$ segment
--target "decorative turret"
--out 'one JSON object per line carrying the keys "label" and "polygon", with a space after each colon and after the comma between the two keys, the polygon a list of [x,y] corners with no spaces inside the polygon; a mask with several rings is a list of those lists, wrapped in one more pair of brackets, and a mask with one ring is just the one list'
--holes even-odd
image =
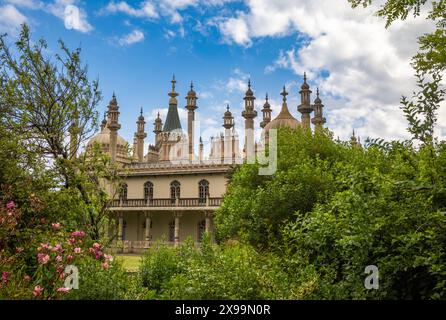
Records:
{"label": "decorative turret", "polygon": [[104,117],[102,121],[100,126],[101,130],[102,133],[107,125],[107,112],[104,112]]}
{"label": "decorative turret", "polygon": [[266,93],[265,102],[262,109],[263,119],[263,120],[260,124],[260,125],[262,129],[271,121],[271,113],[272,111],[268,100],[268,93]]}
{"label": "decorative turret", "polygon": [[108,114],[107,127],[110,131],[110,154],[112,162],[116,161],[117,149],[117,131],[122,127],[119,123],[119,114],[120,114],[118,105],[116,97],[114,93],[108,107]]}
{"label": "decorative turret", "polygon": [[195,110],[198,108],[196,104],[197,99],[196,93],[193,89],[193,83],[191,80],[190,89],[186,97],[187,103],[186,107],[185,107],[188,111],[188,141],[189,157],[189,161],[193,161],[194,151],[193,149],[194,145],[194,132],[193,128],[195,116]]}
{"label": "decorative turret", "polygon": [[154,122],[154,129],[153,131],[155,135],[155,144],[157,145],[160,140],[161,140],[162,124],[162,120],[160,117],[160,115],[158,111],[157,117]]}
{"label": "decorative turret", "polygon": [[324,124],[325,124],[326,120],[323,116],[323,108],[324,106],[319,96],[319,88],[317,88],[317,96],[314,102],[313,108],[314,110],[314,116],[311,121],[315,127],[315,131],[318,131],[322,129]]}
{"label": "decorative turret", "polygon": [[297,110],[302,114],[301,119],[302,126],[309,129],[310,127],[310,115],[313,110],[310,100],[310,96],[312,92],[309,86],[306,81],[306,73],[304,73],[304,82],[301,87],[301,89],[299,92],[301,95],[301,103],[298,107]]}
{"label": "decorative turret", "polygon": [[137,125],[137,131],[135,135],[136,141],[136,154],[139,162],[143,162],[144,158],[144,139],[148,136],[145,132],[145,124],[142,107],[138,118]]}
{"label": "decorative turret", "polygon": [[229,105],[227,105],[226,111],[224,114],[223,121],[224,119],[223,127],[228,130],[229,129],[233,128],[234,124],[234,117],[233,117],[231,112],[230,111]]}
{"label": "decorative turret", "polygon": [[252,90],[251,89],[251,83],[249,79],[248,84],[248,90],[247,90],[244,98],[245,104],[245,109],[242,113],[242,115],[245,119],[245,144],[244,146],[245,158],[252,157],[254,156],[254,119],[257,115],[257,111],[254,108],[254,102],[255,98]]}
{"label": "decorative turret", "polygon": [[170,96],[169,103],[169,107],[166,119],[163,130],[165,132],[170,132],[178,130],[181,130],[181,125],[178,113],[178,111],[177,107],[178,103],[176,98],[178,94],[175,90],[176,81],[175,79],[175,75],[173,75],[173,80],[171,81],[172,85],[172,90],[167,94]]}
{"label": "decorative turret", "polygon": [[202,162],[203,160],[203,143],[202,138],[200,135],[199,142],[199,161]]}
{"label": "decorative turret", "polygon": [[361,146],[359,138],[356,138],[355,133],[354,129],[351,137],[350,143],[353,148],[361,148]]}

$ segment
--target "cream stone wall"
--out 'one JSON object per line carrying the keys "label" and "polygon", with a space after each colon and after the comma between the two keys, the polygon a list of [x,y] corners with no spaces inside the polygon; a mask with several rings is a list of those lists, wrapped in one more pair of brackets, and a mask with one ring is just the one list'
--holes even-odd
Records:
{"label": "cream stone wall", "polygon": [[[143,224],[145,224],[145,216],[144,212],[127,212],[122,216],[125,222],[125,226],[123,234],[123,240],[136,241],[145,241],[145,229]],[[180,241],[185,241],[190,235],[194,241],[199,241],[198,237],[199,233],[199,223],[204,222],[205,218],[204,212],[184,212],[180,218]],[[174,222],[174,213],[170,211],[165,211],[161,212],[157,212],[151,213],[152,226],[150,232],[152,241],[162,240],[169,241],[169,223]]]}
{"label": "cream stone wall", "polygon": [[170,198],[170,183],[175,180],[179,181],[181,185],[180,198],[198,198],[199,196],[198,186],[199,182],[204,179],[209,182],[209,189],[210,197],[222,197],[225,192],[227,180],[223,173],[215,173],[209,174],[183,175],[154,176],[140,177],[127,177],[124,181],[128,184],[127,199],[144,199],[144,184],[148,181],[152,182],[154,186],[153,195],[154,198]]}

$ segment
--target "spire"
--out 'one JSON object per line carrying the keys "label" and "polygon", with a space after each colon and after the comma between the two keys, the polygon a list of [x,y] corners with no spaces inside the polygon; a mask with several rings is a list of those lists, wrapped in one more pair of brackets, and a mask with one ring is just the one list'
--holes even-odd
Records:
{"label": "spire", "polygon": [[299,92],[301,96],[301,103],[297,108],[298,112],[302,113],[301,117],[301,121],[304,128],[310,129],[310,125],[311,121],[310,119],[310,115],[313,110],[310,100],[310,96],[312,92],[309,85],[308,86],[306,74],[305,72],[304,75],[303,79],[304,81]]}
{"label": "spire", "polygon": [[177,80],[176,82],[175,78],[175,74],[173,74],[173,78],[171,82],[172,84],[172,88],[171,92],[168,95],[172,98],[174,98],[178,96],[178,93],[175,92],[175,88]]}
{"label": "spire", "polygon": [[167,94],[171,97],[169,100],[169,107],[166,119],[164,126],[163,131],[168,132],[174,131],[177,130],[181,130],[181,123],[179,118],[177,105],[177,101],[176,96],[177,98],[178,94],[175,90],[176,81],[175,79],[175,75],[173,75],[172,86],[172,91]]}
{"label": "spire", "polygon": [[283,103],[286,103],[287,99],[286,96],[288,95],[288,91],[287,93],[286,89],[284,84],[283,89],[283,90],[281,94],[283,97]]}
{"label": "spire", "polygon": [[107,114],[107,112],[104,112],[104,117],[101,123],[101,132],[104,130],[107,124],[107,118],[106,120]]}
{"label": "spire", "polygon": [[319,88],[317,88],[316,94],[316,98],[314,101],[313,109],[314,111],[314,116],[311,120],[311,121],[315,126],[316,129],[322,129],[323,125],[326,123],[326,119],[323,116],[323,109],[324,105],[323,105],[319,95]]}
{"label": "spire", "polygon": [[234,124],[234,117],[233,117],[231,112],[230,111],[229,104],[227,104],[226,111],[224,114],[223,120],[224,120],[223,126],[225,129],[229,129],[233,128]]}
{"label": "spire", "polygon": [[269,102],[268,93],[266,93],[265,100],[265,102],[262,109],[263,119],[264,120],[260,123],[260,127],[263,128],[271,121],[271,114],[272,110],[271,110]]}

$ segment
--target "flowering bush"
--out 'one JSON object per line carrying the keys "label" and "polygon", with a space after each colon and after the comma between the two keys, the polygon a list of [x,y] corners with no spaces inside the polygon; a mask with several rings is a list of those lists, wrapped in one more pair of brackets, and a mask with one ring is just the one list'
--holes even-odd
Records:
{"label": "flowering bush", "polygon": [[[95,266],[97,272],[101,272],[109,274],[114,265],[112,256],[105,253],[103,245],[99,243],[93,243],[87,239],[85,232],[81,231],[76,231],[69,233],[63,230],[62,226],[59,222],[48,224],[44,221],[40,221],[40,225],[35,227],[31,230],[21,230],[17,228],[21,221],[21,212],[11,200],[5,205],[1,205],[0,210],[0,271],[1,275],[0,290],[0,299],[21,299],[25,298],[52,299],[69,298],[72,289],[64,285],[67,275],[65,271],[67,266],[71,265],[77,267],[79,271],[79,278],[82,279],[82,270],[85,265]],[[26,234],[17,239],[18,232]],[[117,264],[116,269],[122,273],[122,269]],[[20,246],[16,242],[20,242]]]}

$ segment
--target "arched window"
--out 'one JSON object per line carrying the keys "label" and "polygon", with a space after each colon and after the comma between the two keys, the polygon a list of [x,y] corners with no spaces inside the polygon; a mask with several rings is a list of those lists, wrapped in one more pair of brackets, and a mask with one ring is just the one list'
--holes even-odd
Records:
{"label": "arched window", "polygon": [[175,180],[176,181],[172,181],[170,185],[170,189],[171,199],[181,198],[180,197],[180,184],[179,182]]}
{"label": "arched window", "polygon": [[149,181],[147,181],[144,185],[144,199],[147,200],[147,199],[152,200],[153,198],[153,183]]}
{"label": "arched window", "polygon": [[208,181],[203,179],[199,183],[199,202],[201,203],[205,203],[206,201],[206,197],[209,196],[209,183]]}
{"label": "arched window", "polygon": [[203,220],[198,223],[198,233],[197,238],[198,242],[201,242],[203,238],[205,231],[205,220]]}
{"label": "arched window", "polygon": [[122,184],[121,185],[119,189],[119,197],[121,200],[125,200],[127,199],[128,189],[128,185],[124,183]]}

